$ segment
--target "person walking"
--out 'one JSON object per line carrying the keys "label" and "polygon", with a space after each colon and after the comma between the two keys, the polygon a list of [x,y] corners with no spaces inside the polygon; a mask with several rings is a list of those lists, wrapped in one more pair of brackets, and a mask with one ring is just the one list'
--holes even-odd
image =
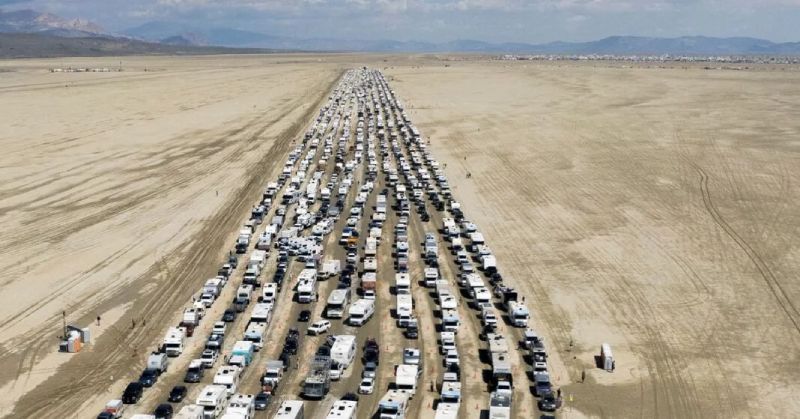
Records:
{"label": "person walking", "polygon": [[581,376],[581,383],[584,383],[585,381],[585,379],[586,375],[585,370],[583,370]]}
{"label": "person walking", "polygon": [[98,315],[96,318],[97,327],[98,326],[100,326],[101,317]]}

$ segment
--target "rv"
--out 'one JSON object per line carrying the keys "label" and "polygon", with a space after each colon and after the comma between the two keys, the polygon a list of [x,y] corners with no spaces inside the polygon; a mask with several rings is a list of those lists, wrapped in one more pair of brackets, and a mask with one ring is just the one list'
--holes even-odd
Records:
{"label": "rv", "polygon": [[492,333],[488,333],[486,336],[489,346],[490,353],[509,353],[509,346],[507,341],[505,337],[501,334]]}
{"label": "rv", "polygon": [[410,399],[410,395],[405,392],[397,390],[389,390],[380,401],[378,409],[379,417],[381,419],[405,419]]}
{"label": "rv", "polygon": [[190,404],[182,407],[172,419],[204,419],[204,407],[196,404]]}
{"label": "rv", "polygon": [[342,318],[349,303],[350,299],[350,288],[345,288],[343,289],[336,289],[332,291],[328,299],[326,307],[326,317],[331,318]]}
{"label": "rv", "polygon": [[492,365],[492,379],[494,383],[498,383],[504,381],[511,383],[513,382],[512,368],[511,363],[508,357],[508,353],[491,353]]}
{"label": "rv", "polygon": [[163,346],[164,350],[168,356],[173,357],[177,357],[183,352],[185,340],[185,335],[183,330],[179,328],[172,327],[168,329],[168,330],[163,340]]}
{"label": "rv", "polygon": [[228,392],[225,386],[221,385],[207,385],[202,389],[200,394],[196,400],[196,404],[203,407],[204,415],[204,419],[211,419],[216,418],[221,415],[225,407]]}
{"label": "rv", "polygon": [[271,315],[274,307],[273,303],[263,302],[265,303],[257,303],[254,307],[251,315],[250,322],[256,322],[269,323],[271,319]]}
{"label": "rv", "polygon": [[408,392],[411,398],[415,394],[417,386],[417,380],[421,372],[418,365],[401,364],[396,366],[395,373],[395,388],[401,391]]}
{"label": "rv", "polygon": [[321,279],[329,278],[338,275],[341,271],[341,260],[334,259],[332,260],[328,260],[323,263],[322,268],[317,276]]}
{"label": "rv", "polygon": [[267,327],[267,322],[250,322],[247,326],[244,336],[244,340],[247,341],[252,342],[254,346],[254,350],[257,351],[261,350],[264,346],[265,334]]}
{"label": "rv", "polygon": [[316,269],[303,269],[298,277],[297,290],[297,301],[300,303],[308,303],[313,302],[316,298],[316,281],[317,273]]}
{"label": "rv", "polygon": [[457,310],[452,309],[442,310],[442,330],[449,332],[457,333],[460,325],[460,319]]}
{"label": "rv", "polygon": [[353,304],[351,306],[348,312],[349,316],[348,323],[353,326],[362,326],[370,319],[374,312],[375,301],[368,299],[359,299]]}
{"label": "rv", "polygon": [[278,285],[275,283],[266,283],[262,288],[262,296],[261,300],[265,303],[274,303],[277,297],[278,293]]}
{"label": "rv", "polygon": [[527,327],[529,318],[530,316],[529,311],[525,305],[526,304],[516,301],[510,301],[509,304],[509,312],[508,312],[510,320],[513,326],[518,327]]}
{"label": "rv", "polygon": [[375,272],[365,272],[361,278],[361,289],[364,291],[376,291],[376,286],[377,276]]}
{"label": "rv", "polygon": [[276,414],[272,419],[304,419],[304,402],[300,400],[284,400],[281,404]]}
{"label": "rv", "polygon": [[395,290],[396,294],[410,294],[411,290],[411,281],[409,273],[395,273]]}
{"label": "rv", "polygon": [[365,256],[371,256],[373,257],[377,255],[377,251],[378,241],[376,238],[372,237],[367,237],[364,252]]}
{"label": "rv", "polygon": [[413,305],[413,297],[409,294],[397,294],[396,299],[396,313],[398,320],[398,326],[403,327],[407,326],[408,321],[413,315],[414,306]]}
{"label": "rv", "polygon": [[302,391],[304,396],[311,399],[323,399],[327,394],[330,387],[330,373],[331,361],[330,357],[316,355],[311,365],[310,371],[304,382]]}
{"label": "rv", "polygon": [[236,391],[239,383],[241,368],[234,365],[227,365],[219,367],[213,379],[213,384],[220,385],[225,387],[228,395],[233,395]]}
{"label": "rv", "polygon": [[224,418],[228,417],[240,419],[250,419],[254,418],[255,412],[255,404],[254,395],[236,394],[228,401],[228,406],[223,417]]}
{"label": "rv", "polygon": [[511,419],[511,397],[506,394],[495,392],[490,394],[489,413],[489,419]]}
{"label": "rv", "polygon": [[460,407],[461,393],[461,383],[449,381],[443,383],[439,402],[436,408],[434,419],[454,419],[458,418],[458,412]]}
{"label": "rv", "polygon": [[339,400],[334,403],[326,417],[326,419],[355,419],[357,410],[357,402],[349,400]]}
{"label": "rv", "polygon": [[333,345],[330,351],[332,360],[342,365],[343,370],[349,367],[355,358],[356,350],[356,336],[352,335],[336,335]]}

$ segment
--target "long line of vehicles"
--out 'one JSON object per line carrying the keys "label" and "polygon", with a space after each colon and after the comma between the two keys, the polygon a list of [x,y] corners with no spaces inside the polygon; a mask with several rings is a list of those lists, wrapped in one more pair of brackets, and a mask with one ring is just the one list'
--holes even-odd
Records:
{"label": "long line of vehicles", "polygon": [[[363,69],[347,71],[299,145],[293,148],[276,181],[268,183],[236,237],[231,251],[214,278],[208,279],[183,312],[179,324],[167,330],[159,350],[151,354],[139,380],[129,384],[120,400],[112,400],[99,418],[121,417],[125,404],[135,404],[170,366],[170,359],[184,356],[191,340],[204,339],[194,332],[200,330],[209,309],[221,299],[229,283],[238,283],[229,307],[213,326],[198,357],[189,361],[184,383],[199,383],[208,369],[216,368],[212,382],[202,387],[194,401],[173,414],[170,402],[157,405],[153,417],[249,419],[269,406],[271,398],[282,396],[275,418],[302,418],[310,406],[295,398],[299,395],[308,400],[325,400],[335,382],[343,380],[359,359],[363,365],[358,387],[349,391],[367,396],[380,389],[375,388],[381,350],[377,339],[371,338],[360,348],[355,334],[330,334],[311,357],[300,391],[280,385],[303,342],[298,328],[288,328],[279,357],[256,365],[257,353],[282,341],[268,338],[276,310],[288,304],[282,283],[291,275],[290,263],[302,263],[302,269],[292,280],[293,302],[306,305],[324,301],[323,319],[310,322],[308,334],[325,334],[332,328],[331,320],[340,320],[357,334],[383,307],[378,304],[378,275],[390,261],[379,257],[385,221],[397,218],[392,230],[394,318],[409,342],[420,337],[420,323],[412,290],[418,284],[432,290],[438,310],[438,343],[443,373],[437,384],[439,400],[432,414],[439,419],[455,418],[464,413],[460,356],[456,337],[464,320],[459,314],[462,292],[477,315],[491,360],[489,415],[493,418],[512,417],[515,390],[527,387],[513,382],[516,345],[509,345],[508,339],[519,340],[531,363],[529,378],[540,409],[554,411],[562,402],[552,391],[543,339],[530,326],[530,311],[514,289],[505,284],[495,257],[477,226],[465,218],[461,205],[455,200],[443,170],[379,71]],[[386,419],[406,417],[419,390],[425,362],[420,348],[409,346],[402,349],[402,361],[394,366],[394,378],[377,404],[375,413]],[[420,223],[426,231],[419,252],[425,264],[420,277],[411,277],[410,223]],[[359,408],[358,396],[349,393],[331,405],[327,418],[355,418]],[[326,258],[325,239],[334,232],[337,222],[344,225],[338,240],[347,255],[343,260]],[[251,369],[259,370],[260,393],[247,395],[239,391],[241,379]],[[251,314],[243,331],[227,352],[223,349],[233,333],[225,326],[247,311]],[[456,278],[445,277],[439,266],[443,256],[459,270]],[[326,296],[320,294],[319,281],[337,277],[337,287]],[[168,401],[182,402],[187,393],[186,386],[175,386]],[[502,310],[510,326],[520,329],[508,337],[497,328],[502,319]],[[269,281],[263,278],[269,261],[274,259],[275,273]],[[348,195],[354,204],[345,210]],[[380,184],[388,186],[374,196]],[[374,197],[375,207],[366,206]]]}

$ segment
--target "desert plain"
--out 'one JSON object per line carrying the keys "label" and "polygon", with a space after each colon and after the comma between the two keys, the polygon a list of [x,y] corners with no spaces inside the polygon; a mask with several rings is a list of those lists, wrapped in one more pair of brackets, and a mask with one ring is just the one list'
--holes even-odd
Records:
{"label": "desert plain", "polygon": [[[707,70],[699,66],[663,68],[592,63],[505,62],[484,57],[299,55],[140,57],[0,61],[0,227],[0,331],[0,417],[94,417],[99,408],[137,377],[145,356],[227,252],[242,218],[280,167],[345,69],[366,66],[380,69],[445,168],[456,198],[485,234],[507,282],[522,292],[532,310],[531,324],[546,338],[554,382],[567,397],[559,417],[796,417],[800,412],[800,283],[800,117],[800,70],[765,66],[745,71]],[[63,312],[69,322],[92,327],[94,342],[78,355],[56,352]],[[594,366],[602,342],[613,347],[617,368],[612,374]],[[64,66],[123,67],[114,73],[50,73],[49,68]]]}

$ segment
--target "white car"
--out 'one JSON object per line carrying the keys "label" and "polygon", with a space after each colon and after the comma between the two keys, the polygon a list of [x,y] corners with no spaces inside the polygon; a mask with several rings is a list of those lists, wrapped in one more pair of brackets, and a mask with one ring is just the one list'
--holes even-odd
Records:
{"label": "white car", "polygon": [[309,326],[307,330],[308,334],[317,335],[325,333],[330,329],[331,325],[330,321],[326,320],[321,320],[313,323]]}
{"label": "white car", "polygon": [[224,336],[226,329],[226,323],[223,321],[217,321],[219,322],[215,322],[212,331],[212,333],[216,333],[223,334]]}
{"label": "white car", "polygon": [[441,332],[441,344],[442,354],[447,354],[448,352],[456,350],[455,335],[453,332]]}
{"label": "white car", "polygon": [[372,394],[374,390],[374,383],[375,381],[373,377],[364,377],[366,378],[362,378],[358,391],[361,394]]}
{"label": "white car", "polygon": [[365,290],[364,293],[364,299],[376,300],[376,295],[375,290]]}
{"label": "white car", "polygon": [[360,219],[357,217],[349,217],[346,221],[346,225],[350,227],[353,227],[357,225]]}
{"label": "white car", "polygon": [[446,354],[444,359],[444,363],[445,367],[449,367],[451,365],[460,365],[459,356],[457,350],[452,349],[454,350],[448,350]]}

